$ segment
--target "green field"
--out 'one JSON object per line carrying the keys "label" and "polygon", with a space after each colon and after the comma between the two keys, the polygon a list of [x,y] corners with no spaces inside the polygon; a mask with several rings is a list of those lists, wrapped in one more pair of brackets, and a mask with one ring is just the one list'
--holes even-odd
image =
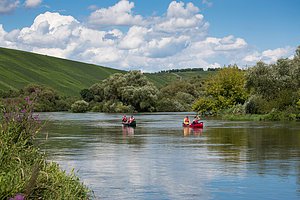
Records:
{"label": "green field", "polygon": [[[125,71],[95,65],[48,56],[16,50],[0,48],[0,90],[6,91],[11,89],[12,90],[20,89],[31,83],[35,83],[45,85],[53,88],[62,94],[67,95],[74,96],[74,95],[78,96],[80,91],[85,88],[88,88],[92,85],[102,80],[115,73],[125,73]],[[199,71],[191,71],[187,72],[165,73],[144,73],[158,88],[162,87],[173,81],[182,80],[196,76],[206,77],[215,72]]]}
{"label": "green field", "polygon": [[52,87],[63,94],[70,95],[79,95],[80,90],[89,87],[93,84],[108,77],[110,75],[114,73],[120,72],[124,73],[126,71],[122,71],[105,67],[73,61],[37,54],[22,51],[3,48],[0,48],[0,90],[19,89],[31,83],[37,83]]}

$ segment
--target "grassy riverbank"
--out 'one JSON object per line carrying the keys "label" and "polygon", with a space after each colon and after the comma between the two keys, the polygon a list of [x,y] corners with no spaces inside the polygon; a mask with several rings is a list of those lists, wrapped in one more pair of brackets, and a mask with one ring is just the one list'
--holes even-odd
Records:
{"label": "grassy riverbank", "polygon": [[299,120],[300,116],[295,115],[297,114],[293,114],[282,112],[272,112],[268,114],[244,114],[242,115],[226,114],[219,117],[224,120],[239,121],[295,121]]}
{"label": "grassy riverbank", "polygon": [[25,102],[14,102],[1,107],[0,146],[1,144],[0,157],[0,199],[7,199],[11,198],[16,199],[52,199],[88,199],[92,196],[90,190],[80,182],[79,178],[72,172],[68,174],[60,169],[57,163],[46,161],[46,155],[39,150],[34,141],[35,135],[38,133],[42,126],[37,116],[33,115],[31,107],[32,103],[28,98]]}

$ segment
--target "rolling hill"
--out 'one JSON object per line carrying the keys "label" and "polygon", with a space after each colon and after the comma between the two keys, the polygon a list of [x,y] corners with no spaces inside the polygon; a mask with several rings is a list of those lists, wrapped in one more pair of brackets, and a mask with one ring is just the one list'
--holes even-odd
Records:
{"label": "rolling hill", "polygon": [[79,95],[80,90],[89,87],[93,84],[108,77],[110,75],[114,73],[125,73],[125,71],[79,62],[43,55],[21,51],[3,48],[0,48],[0,90],[20,89],[31,83],[36,83],[52,87],[60,93],[68,95]]}
{"label": "rolling hill", "polygon": [[[35,83],[45,85],[53,88],[62,94],[72,96],[78,96],[80,91],[85,88],[88,88],[92,85],[106,78],[115,73],[125,73],[125,71],[74,61],[54,57],[33,53],[23,51],[4,48],[0,48],[0,90],[6,91],[11,89],[12,90],[20,89],[31,83]],[[205,79],[206,77],[215,72],[203,71],[191,71],[187,72],[176,72],[169,73],[165,72],[161,73],[145,73],[149,80],[153,82],[159,88],[164,86],[171,82],[190,78],[196,76],[200,76]]]}

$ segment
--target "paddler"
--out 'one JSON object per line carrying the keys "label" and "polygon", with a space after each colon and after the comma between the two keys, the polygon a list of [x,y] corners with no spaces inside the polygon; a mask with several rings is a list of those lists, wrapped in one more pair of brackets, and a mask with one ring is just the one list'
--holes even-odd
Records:
{"label": "paddler", "polygon": [[183,122],[185,125],[189,125],[190,123],[190,121],[187,115],[184,119],[184,122]]}

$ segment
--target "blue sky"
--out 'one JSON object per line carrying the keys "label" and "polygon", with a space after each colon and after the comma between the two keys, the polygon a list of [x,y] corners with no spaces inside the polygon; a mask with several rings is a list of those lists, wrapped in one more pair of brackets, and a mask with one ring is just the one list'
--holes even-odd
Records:
{"label": "blue sky", "polygon": [[257,61],[261,60],[267,63],[271,63],[282,57],[291,57],[300,41],[300,1],[296,0],[187,0],[178,1],[158,0],[145,1],[129,0],[30,0],[0,0],[0,46],[50,55],[122,69],[140,69],[144,71],[155,71],[172,68],[201,67],[217,67],[235,63],[242,67],[254,65]]}

